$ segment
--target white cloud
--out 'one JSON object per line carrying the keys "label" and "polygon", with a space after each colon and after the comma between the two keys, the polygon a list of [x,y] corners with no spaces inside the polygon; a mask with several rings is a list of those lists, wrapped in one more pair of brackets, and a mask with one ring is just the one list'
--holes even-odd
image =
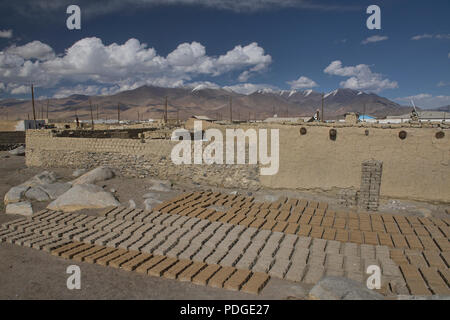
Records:
{"label": "white cloud", "polygon": [[319,86],[318,85],[316,82],[309,78],[304,76],[301,76],[296,80],[286,82],[291,86],[291,89],[309,89],[315,87]]}
{"label": "white cloud", "polygon": [[450,86],[450,82],[447,82],[441,81],[436,85],[439,87],[441,87]]}
{"label": "white cloud", "polygon": [[422,34],[411,37],[411,40],[416,40],[414,41],[425,39],[434,39],[432,38],[439,39],[450,39],[450,34]]}
{"label": "white cloud", "polygon": [[247,95],[255,92],[259,90],[263,90],[267,92],[272,92],[277,91],[280,89],[276,87],[271,85],[266,84],[262,84],[242,83],[244,84],[240,84],[229,86],[222,87],[226,90],[230,90],[234,92]]}
{"label": "white cloud", "polygon": [[408,105],[411,104],[411,100],[413,100],[416,106],[424,108],[434,108],[443,106],[450,105],[450,96],[441,95],[437,95],[435,96],[431,94],[427,93],[423,93],[419,94],[405,97],[396,98],[395,100]]}
{"label": "white cloud", "polygon": [[324,69],[324,72],[331,75],[335,75],[345,77],[350,77],[346,80],[339,83],[341,87],[346,88],[357,90],[363,90],[368,91],[379,92],[386,89],[393,89],[398,87],[398,83],[396,81],[392,81],[388,79],[383,79],[382,75],[378,73],[373,73],[368,65],[362,64],[354,66],[343,67],[341,61],[337,60],[332,62],[328,67]]}
{"label": "white cloud", "polygon": [[5,53],[13,54],[17,55],[25,59],[37,59],[42,61],[49,60],[55,57],[53,49],[48,45],[36,40],[26,44],[22,46],[13,45],[5,49]]}
{"label": "white cloud", "polygon": [[6,39],[12,38],[13,33],[14,32],[10,29],[6,30],[0,30],[0,38],[8,38]]}
{"label": "white cloud", "polygon": [[362,41],[362,44],[365,44],[377,42],[384,41],[390,39],[386,36],[383,36],[376,35],[369,37]]}
{"label": "white cloud", "polygon": [[20,85],[36,84],[42,87],[54,87],[63,81],[78,84],[85,82],[93,82],[97,85],[107,88],[114,86],[116,91],[129,90],[147,84],[158,86],[175,87],[182,86],[198,77],[216,77],[231,72],[241,72],[239,78],[242,82],[254,74],[265,71],[273,59],[256,43],[251,43],[245,46],[239,45],[219,56],[207,56],[205,47],[197,42],[183,43],[165,57],[157,54],[156,50],[133,38],[122,44],[113,43],[105,46],[99,38],[93,37],[79,40],[66,50],[64,54],[56,55],[51,47],[38,41],[34,41],[22,46],[12,46],[0,52],[0,81]]}

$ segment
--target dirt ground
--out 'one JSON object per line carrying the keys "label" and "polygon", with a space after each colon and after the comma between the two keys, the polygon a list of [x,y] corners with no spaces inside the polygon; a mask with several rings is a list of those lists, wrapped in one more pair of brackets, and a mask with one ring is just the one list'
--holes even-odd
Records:
{"label": "dirt ground", "polygon": [[[66,281],[69,276],[66,272],[67,267],[74,262],[53,256],[45,252],[6,243],[0,243],[0,299],[192,299],[197,300],[238,299],[301,299],[305,297],[310,288],[279,279],[272,279],[260,295],[254,295],[197,285],[186,282],[142,275],[134,272],[130,272],[83,262],[77,264],[81,270],[81,290],[67,290]],[[24,157],[17,157],[13,156],[6,158],[8,152],[0,152],[0,195],[2,200],[6,192],[12,187],[20,184],[44,170],[41,168],[26,168]],[[107,190],[115,188],[118,199],[125,204],[131,199],[135,199],[137,206],[142,207],[142,195],[149,192],[148,188],[148,181],[143,180],[120,178],[114,178],[104,183]],[[50,169],[55,172],[61,180],[72,180],[73,169]],[[1,200],[0,219],[0,224],[22,217],[17,215],[6,215],[4,206]],[[160,200],[167,200],[184,189],[176,186],[173,191],[166,193],[160,193]],[[33,203],[33,208],[35,212],[46,207],[47,203]]]}
{"label": "dirt ground", "polygon": [[[68,290],[66,286],[67,277],[66,268],[71,265],[71,261],[49,255],[48,253],[5,243],[0,243],[0,299],[305,299],[310,287],[278,279],[272,279],[259,296],[201,286],[167,279],[152,277],[87,263],[79,263],[82,275],[82,290]],[[175,184],[170,192],[154,192],[149,190],[151,179],[140,179],[118,177],[99,183],[107,190],[114,189],[116,197],[123,205],[128,205],[129,200],[133,200],[139,208],[143,208],[143,195],[150,192],[155,193],[160,200],[167,200],[186,190],[193,190],[199,187],[189,184]],[[0,196],[2,200],[7,191],[12,187],[21,184],[45,169],[39,168],[26,168],[24,157],[11,156],[6,152],[0,152]],[[394,200],[383,200],[380,212],[440,217],[446,214],[444,205]],[[336,199],[328,194],[314,194],[296,191],[276,190],[263,190],[252,193],[258,201],[283,196],[328,202],[333,208],[338,210]],[[62,182],[72,180],[73,169],[53,168],[48,170],[54,171]],[[6,215],[3,201],[0,201],[0,224],[18,218],[14,215]],[[33,202],[34,212],[46,207],[47,203]],[[237,191],[242,194],[247,194],[248,190],[228,190],[213,188],[214,191],[230,192]]]}

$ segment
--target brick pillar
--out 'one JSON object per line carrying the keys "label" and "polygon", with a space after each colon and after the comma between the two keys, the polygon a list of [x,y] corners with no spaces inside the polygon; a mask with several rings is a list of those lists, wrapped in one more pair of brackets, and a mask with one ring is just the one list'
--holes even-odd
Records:
{"label": "brick pillar", "polygon": [[358,200],[358,204],[360,208],[365,210],[376,211],[378,208],[381,182],[382,170],[382,162],[375,160],[365,160],[362,164],[361,186]]}

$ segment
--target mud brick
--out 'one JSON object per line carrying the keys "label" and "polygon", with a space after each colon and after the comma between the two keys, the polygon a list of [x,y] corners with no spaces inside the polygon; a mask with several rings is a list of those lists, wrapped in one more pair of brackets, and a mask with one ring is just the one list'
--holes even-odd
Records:
{"label": "mud brick", "polygon": [[336,236],[336,229],[332,228],[325,228],[324,234],[323,235],[323,239],[332,240],[334,240]]}
{"label": "mud brick", "polygon": [[359,220],[355,219],[349,219],[348,222],[348,229],[353,230],[359,230]]}
{"label": "mud brick", "polygon": [[362,267],[360,258],[355,256],[344,256],[344,260],[343,265],[344,269],[349,272],[361,272],[361,267]]}
{"label": "mud brick", "polygon": [[400,229],[400,230],[403,235],[414,234],[414,231],[409,224],[405,223],[399,223],[398,225]]}
{"label": "mud brick", "polygon": [[237,215],[234,214],[227,213],[219,219],[217,220],[218,222],[227,223],[231,220]]}
{"label": "mud brick", "polygon": [[102,258],[116,251],[116,249],[110,248],[103,248],[103,249],[99,251],[92,254],[88,255],[84,257],[84,261],[90,263],[96,263],[98,259]]}
{"label": "mud brick", "polygon": [[382,233],[386,232],[384,225],[384,223],[383,222],[373,221],[372,224],[372,230],[376,232],[384,232]]}
{"label": "mud brick", "polygon": [[128,208],[124,210],[115,216],[114,219],[121,220],[126,220],[126,216],[127,216],[136,209]]}
{"label": "mud brick", "polygon": [[172,279],[176,279],[181,273],[193,264],[193,262],[189,260],[181,260],[164,272],[163,276],[166,278]]}
{"label": "mud brick", "polygon": [[78,262],[85,261],[86,257],[90,256],[101,251],[106,249],[105,247],[101,246],[96,246],[94,245],[89,249],[74,255],[71,259]]}
{"label": "mud brick", "polygon": [[242,286],[241,291],[244,292],[254,294],[259,294],[261,290],[265,287],[270,278],[270,276],[264,273],[258,272],[254,272],[244,285]]}
{"label": "mud brick", "polygon": [[371,245],[363,244],[360,246],[361,258],[365,259],[369,259],[374,260],[375,258],[375,247]]}
{"label": "mud brick", "polygon": [[328,240],[326,245],[325,252],[328,253],[339,254],[341,250],[341,242],[332,240]]}
{"label": "mud brick", "polygon": [[308,266],[308,269],[304,277],[303,282],[307,283],[308,284],[314,284],[318,282],[321,279],[325,272],[325,268],[322,266],[315,265],[313,266]]}
{"label": "mud brick", "polygon": [[271,266],[275,263],[275,259],[271,256],[273,255],[260,255],[256,261],[252,268],[252,271],[257,272],[262,272],[266,273],[270,270]]}
{"label": "mud brick", "polygon": [[320,226],[322,222],[323,216],[314,215],[311,220],[309,224],[313,226]]}
{"label": "mud brick", "polygon": [[315,208],[311,207],[310,208],[309,206],[305,208],[303,212],[303,215],[307,215],[314,216],[315,212]]}
{"label": "mud brick", "polygon": [[324,227],[332,227],[334,223],[334,217],[331,217],[325,216],[322,221],[321,226]]}
{"label": "mud brick", "polygon": [[337,219],[336,217],[334,223],[333,227],[337,229],[344,229],[346,225],[346,219],[337,217]]}
{"label": "mud brick", "polygon": [[241,225],[247,227],[257,218],[253,217],[249,216],[251,217],[247,217],[238,223]]}
{"label": "mud brick", "polygon": [[399,234],[400,232],[396,223],[392,222],[385,222],[385,227],[387,232],[391,234]]}
{"label": "mud brick", "polygon": [[308,237],[311,231],[312,227],[309,225],[300,225],[300,227],[297,233],[297,235],[305,237]]}
{"label": "mud brick", "polygon": [[370,221],[368,220],[366,221],[362,220],[361,219],[359,229],[362,231],[368,232],[366,231],[372,231],[372,227]]}
{"label": "mud brick", "polygon": [[448,251],[444,251],[446,252],[441,252],[441,256],[445,263],[446,263],[447,267],[450,267],[450,252]]}
{"label": "mud brick", "polygon": [[167,258],[162,261],[151,268],[147,270],[147,274],[151,276],[158,276],[158,277],[162,276],[164,272],[174,265],[174,264],[178,262],[179,261],[175,258]]}
{"label": "mud brick", "polygon": [[374,245],[378,245],[378,240],[377,233],[375,232],[364,231],[363,233],[364,235],[364,243],[367,244]]}
{"label": "mud brick", "polygon": [[441,226],[445,226],[446,224],[442,219],[436,218],[430,218],[430,219],[434,224],[435,225],[440,227]]}
{"label": "mud brick", "polygon": [[414,229],[415,234],[419,236],[429,236],[429,232],[422,226],[415,226]]}
{"label": "mud brick", "polygon": [[119,268],[126,263],[140,255],[141,255],[139,252],[135,251],[129,251],[129,252],[114,259],[108,262],[108,265],[115,268]]}
{"label": "mud brick", "polygon": [[400,254],[392,255],[392,250],[391,253],[391,258],[396,264],[400,265],[404,265],[409,263],[409,262],[404,254]]}
{"label": "mud brick", "polygon": [[92,248],[93,246],[94,245],[86,244],[82,244],[82,245],[68,251],[63,252],[60,256],[63,258],[68,259],[72,259],[73,256],[77,254],[81,253]]}
{"label": "mud brick", "polygon": [[335,240],[343,242],[347,242],[349,238],[349,232],[347,230],[337,229],[335,237]]}
{"label": "mud brick", "polygon": [[390,259],[390,252],[389,247],[380,245],[376,245],[378,246],[375,246],[375,256],[377,260],[386,260]]}
{"label": "mud brick", "polygon": [[192,281],[192,278],[196,275],[207,266],[207,264],[202,262],[193,262],[190,266],[185,269],[179,274],[178,275],[177,279],[181,281]]}
{"label": "mud brick", "polygon": [[363,235],[361,231],[352,230],[349,232],[350,238],[349,236],[349,241],[354,243],[361,244],[363,243]]}
{"label": "mud brick", "polygon": [[123,249],[112,249],[114,250],[110,253],[98,259],[97,259],[95,263],[100,265],[107,266],[109,263],[111,261],[118,258],[119,257],[128,253],[128,251]]}
{"label": "mud brick", "polygon": [[273,226],[272,231],[277,232],[282,232],[287,228],[288,224],[287,222],[283,221],[278,221],[274,227]]}
{"label": "mud brick", "polygon": [[450,251],[450,247],[449,240],[445,238],[437,238],[439,239],[434,239],[434,240],[442,252]]}
{"label": "mud brick", "polygon": [[325,262],[325,266],[328,268],[334,269],[337,270],[342,269],[344,266],[344,255],[340,254],[326,254]]}
{"label": "mud brick", "polygon": [[26,247],[32,248],[35,243],[36,243],[50,239],[52,237],[41,235],[40,235],[35,238],[24,241],[23,245]]}
{"label": "mud brick", "polygon": [[301,282],[306,270],[306,263],[301,261],[293,261],[290,265],[286,273],[285,274],[285,279],[292,281],[299,282]]}
{"label": "mud brick", "polygon": [[223,288],[230,290],[237,291],[241,289],[244,283],[246,283],[252,274],[249,270],[237,270],[229,277],[230,278],[223,283]]}
{"label": "mud brick", "polygon": [[399,234],[392,234],[392,239],[395,248],[408,248],[408,245],[404,236]]}
{"label": "mud brick", "polygon": [[425,250],[432,251],[440,251],[439,247],[436,244],[430,236],[418,236]]}
{"label": "mud brick", "polygon": [[450,269],[448,268],[441,268],[443,269],[438,269],[439,274],[440,274],[448,286],[450,287]]}
{"label": "mud brick", "polygon": [[47,242],[39,243],[39,245],[33,245],[33,248],[38,248],[41,250],[48,252],[50,252],[55,249],[59,248],[63,246],[71,243],[71,241],[67,239],[53,239]]}
{"label": "mud brick", "polygon": [[222,268],[218,265],[213,264],[209,265],[208,265],[202,269],[196,275],[192,277],[192,281],[194,284],[205,285],[207,284],[209,279],[217,272]]}
{"label": "mud brick", "polygon": [[446,265],[444,261],[443,261],[438,253],[434,251],[429,251],[425,250],[427,251],[423,251],[423,254],[430,267],[435,267],[440,269],[442,268],[446,268]]}
{"label": "mud brick", "polygon": [[304,206],[300,206],[296,205],[298,206],[293,207],[291,211],[291,213],[296,215],[301,216],[303,213],[305,209],[305,207]]}
{"label": "mud brick", "polygon": [[324,253],[314,252],[310,252],[307,263],[310,266],[323,266],[325,262],[326,254]]}
{"label": "mud brick", "polygon": [[406,217],[405,217],[409,224],[414,227],[421,226],[422,224],[418,218],[419,217],[408,216]]}
{"label": "mud brick", "polygon": [[348,213],[344,211],[337,211],[336,214],[336,218],[340,218],[347,219],[348,217]]}
{"label": "mud brick", "polygon": [[347,242],[349,243],[344,243],[341,248],[341,253],[345,255],[346,256],[353,256],[355,257],[360,256],[359,247],[357,244]]}
{"label": "mud brick", "polygon": [[439,238],[443,238],[445,237],[443,233],[441,232],[439,228],[435,226],[428,225],[424,227],[429,231],[429,232],[432,237],[436,239]]}
{"label": "mud brick", "polygon": [[107,214],[103,215],[101,215],[109,218],[113,218],[117,215],[121,213],[123,211],[127,209],[127,208],[123,206],[119,206],[114,209],[109,211]]}
{"label": "mud brick", "polygon": [[408,244],[411,249],[423,250],[423,246],[422,246],[420,241],[418,237],[412,234],[409,234],[405,236]]}
{"label": "mud brick", "polygon": [[412,295],[431,295],[431,293],[427,287],[423,280],[417,281],[408,281],[408,278],[407,280],[407,285]]}
{"label": "mud brick", "polygon": [[208,285],[214,287],[218,288],[222,288],[224,284],[233,274],[236,270],[235,268],[231,267],[223,267],[218,270],[208,281]]}
{"label": "mud brick", "polygon": [[345,275],[345,271],[344,269],[340,269],[331,267],[329,268],[327,268],[325,272],[326,276],[339,277],[343,277]]}
{"label": "mud brick", "polygon": [[264,218],[267,220],[276,220],[277,218],[281,213],[281,211],[275,210],[273,210],[271,209],[269,214]]}
{"label": "mud brick", "polygon": [[377,233],[380,245],[391,247],[394,247],[394,245],[392,241],[391,236],[387,233],[379,232]]}
{"label": "mud brick", "polygon": [[260,229],[265,230],[272,230],[277,223],[277,221],[273,220],[267,220],[261,227],[260,225]]}
{"label": "mud brick", "polygon": [[150,269],[157,265],[166,259],[166,257],[157,255],[156,256],[152,256],[151,258],[147,260],[143,263],[138,266],[135,270],[139,273],[147,274],[149,269]]}
{"label": "mud brick", "polygon": [[315,238],[322,238],[322,236],[324,232],[324,228],[319,226],[313,226],[310,233],[310,237]]}
{"label": "mud brick", "polygon": [[296,224],[299,222],[300,216],[299,214],[295,213],[291,213],[286,221],[289,223]]}
{"label": "mud brick", "polygon": [[66,244],[65,244],[57,248],[51,249],[49,250],[51,254],[55,256],[59,256],[63,253],[67,251],[71,250],[80,246],[84,244],[83,243],[75,242],[71,242]]}

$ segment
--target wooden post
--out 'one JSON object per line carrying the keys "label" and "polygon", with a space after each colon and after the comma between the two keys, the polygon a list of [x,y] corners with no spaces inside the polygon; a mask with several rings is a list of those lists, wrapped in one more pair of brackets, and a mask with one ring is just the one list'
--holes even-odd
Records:
{"label": "wooden post", "polygon": [[49,117],[49,98],[47,101],[46,116],[47,120]]}
{"label": "wooden post", "polygon": [[168,98],[166,95],[165,100],[165,106],[164,119],[164,123],[167,123],[168,119]]}
{"label": "wooden post", "polygon": [[91,130],[94,130],[94,125],[93,110],[91,100],[89,100],[90,107],[91,121]]}
{"label": "wooden post", "polygon": [[97,120],[99,120],[99,106],[97,103],[96,108]]}
{"label": "wooden post", "polygon": [[233,121],[232,112],[232,98],[230,95],[230,103],[229,101],[230,105],[230,123],[234,122]]}
{"label": "wooden post", "polygon": [[118,124],[120,124],[120,103],[118,103],[118,109],[117,107],[118,117]]}
{"label": "wooden post", "polygon": [[34,93],[34,87],[32,83],[31,87],[32,99],[32,107],[33,115],[34,125],[34,129],[36,129],[36,114],[35,110]]}
{"label": "wooden post", "polygon": [[177,109],[177,125],[179,125],[179,109]]}
{"label": "wooden post", "polygon": [[365,114],[366,110],[365,112],[366,108],[366,104],[364,104],[363,107],[363,121],[365,122],[366,119]]}
{"label": "wooden post", "polygon": [[321,121],[324,122],[324,93],[322,93],[322,106],[321,110],[322,108],[321,113]]}

